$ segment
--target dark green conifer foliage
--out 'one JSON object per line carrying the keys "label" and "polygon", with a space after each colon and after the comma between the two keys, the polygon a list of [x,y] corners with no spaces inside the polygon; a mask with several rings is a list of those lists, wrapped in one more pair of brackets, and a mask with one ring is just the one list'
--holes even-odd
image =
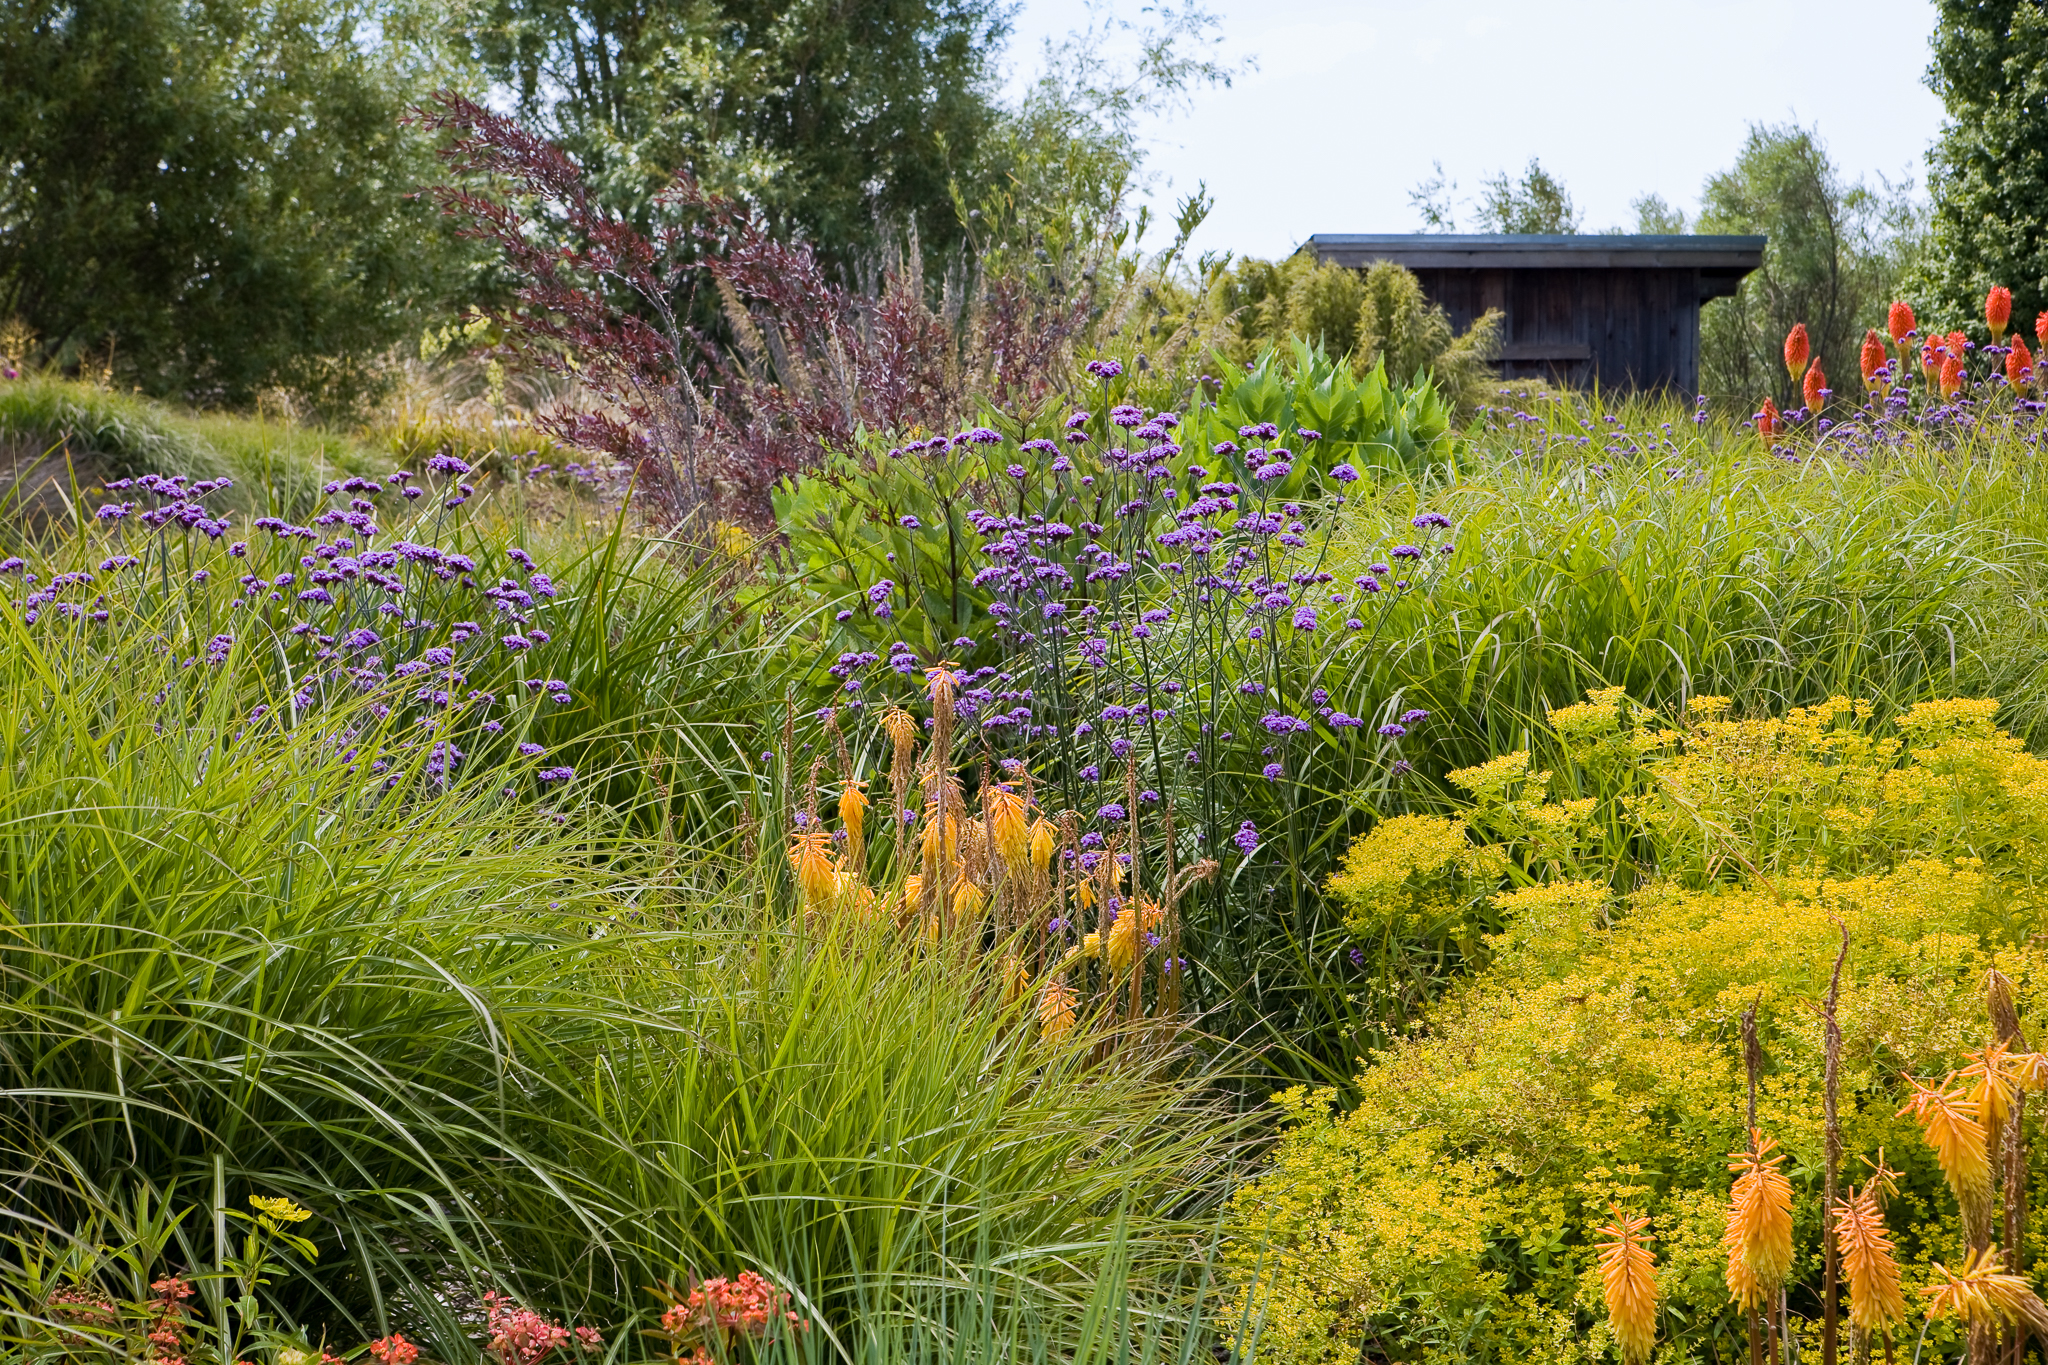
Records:
{"label": "dark green conifer foliage", "polygon": [[1928,83],[1946,104],[1948,119],[1929,157],[1933,210],[1931,247],[1924,264],[1923,289],[1939,298],[1942,313],[1931,321],[1983,331],[1982,303],[1988,288],[2000,283],[2014,290],[2014,325],[2030,328],[2034,315],[2048,306],[2048,8],[2034,0],[1939,0]]}

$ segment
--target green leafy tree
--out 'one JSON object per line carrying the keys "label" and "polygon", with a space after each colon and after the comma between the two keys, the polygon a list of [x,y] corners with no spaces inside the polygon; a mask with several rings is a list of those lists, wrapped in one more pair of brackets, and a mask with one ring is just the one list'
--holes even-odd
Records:
{"label": "green leafy tree", "polygon": [[1929,157],[1932,204],[1929,249],[1914,279],[1917,293],[1935,307],[1931,319],[1949,327],[1974,325],[1982,335],[1984,295],[1998,283],[2014,290],[2014,323],[2024,325],[2048,305],[2048,9],[2025,0],[1939,0],[1928,84],[1944,101],[1949,116]]}
{"label": "green leafy tree", "polygon": [[1733,167],[1708,179],[1696,229],[1709,234],[1765,234],[1768,238],[1761,267],[1744,279],[1734,296],[1709,302],[1701,313],[1701,378],[1707,394],[1747,410],[1769,395],[1791,406],[1802,401],[1782,362],[1783,339],[1796,322],[1807,325],[1813,351],[1840,392],[1856,389],[1858,347],[1866,328],[1884,326],[1884,312],[1918,233],[1916,211],[1904,187],[1845,183],[1815,132],[1795,125],[1752,125]]}
{"label": "green leafy tree", "polygon": [[450,75],[425,16],[397,0],[196,0],[11,0],[0,8],[0,307],[40,333],[47,357],[68,366],[90,352],[121,383],[199,403],[239,403],[272,384],[295,388],[329,405],[344,405],[375,381],[374,357],[459,284],[462,255],[430,206],[405,197],[434,174],[424,138],[400,122],[410,102]]}
{"label": "green leafy tree", "polygon": [[1478,217],[1481,231],[1508,234],[1568,235],[1579,232],[1583,217],[1561,182],[1544,170],[1536,158],[1532,158],[1519,181],[1512,180],[1504,170],[1482,183]]}
{"label": "green leafy tree", "polygon": [[[1481,182],[1479,202],[1474,206],[1476,230],[1483,233],[1561,235],[1580,232],[1584,214],[1575,206],[1563,183],[1544,170],[1533,157],[1518,181],[1503,171]],[[1428,232],[1457,233],[1458,183],[1446,176],[1441,163],[1434,163],[1432,175],[1410,191],[1409,198]]]}
{"label": "green leafy tree", "polygon": [[577,158],[607,201],[643,217],[676,170],[689,169],[707,188],[754,204],[776,235],[799,234],[835,253],[877,240],[879,222],[912,221],[928,246],[943,246],[959,236],[948,190],[954,167],[975,162],[999,117],[990,62],[1008,33],[1008,6],[995,0],[493,0],[475,48],[485,70],[517,92],[522,114]]}

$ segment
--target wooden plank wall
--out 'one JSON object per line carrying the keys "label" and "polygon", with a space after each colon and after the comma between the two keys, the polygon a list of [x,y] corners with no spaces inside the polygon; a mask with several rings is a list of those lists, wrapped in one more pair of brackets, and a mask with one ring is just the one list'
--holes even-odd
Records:
{"label": "wooden plank wall", "polygon": [[1688,397],[1697,391],[1698,363],[1699,278],[1697,269],[1424,269],[1415,272],[1427,296],[1443,307],[1460,332],[1490,307],[1504,313],[1502,373],[1505,378],[1540,377],[1574,385],[1619,389],[1670,388]]}

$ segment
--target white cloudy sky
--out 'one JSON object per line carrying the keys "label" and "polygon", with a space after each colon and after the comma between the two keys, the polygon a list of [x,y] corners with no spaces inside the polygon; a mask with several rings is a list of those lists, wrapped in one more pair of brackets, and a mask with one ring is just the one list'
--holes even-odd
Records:
{"label": "white cloudy sky", "polygon": [[[1940,127],[1941,105],[1922,83],[1933,16],[1929,0],[1210,0],[1231,55],[1256,58],[1258,69],[1197,98],[1192,111],[1145,129],[1158,208],[1205,180],[1217,203],[1194,248],[1281,255],[1315,232],[1398,232],[1420,228],[1407,194],[1439,161],[1468,197],[1482,178],[1539,157],[1584,210],[1587,230],[1634,223],[1630,200],[1650,190],[1691,212],[1707,175],[1730,164],[1749,123],[1795,120],[1815,127],[1848,176],[1924,179],[1924,151]],[[1087,25],[1089,0],[1023,0],[1008,61],[1018,84],[1037,67],[1043,40]],[[1117,0],[1115,14],[1142,22],[1141,0]]]}

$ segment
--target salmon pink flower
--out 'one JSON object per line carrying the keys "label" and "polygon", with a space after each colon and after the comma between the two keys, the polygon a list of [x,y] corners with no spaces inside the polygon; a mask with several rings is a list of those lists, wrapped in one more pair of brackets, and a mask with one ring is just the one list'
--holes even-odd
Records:
{"label": "salmon pink flower", "polygon": [[2012,295],[2009,288],[2001,285],[1991,287],[1985,302],[1985,316],[1995,344],[2000,342],[2008,329],[2012,306]]}

